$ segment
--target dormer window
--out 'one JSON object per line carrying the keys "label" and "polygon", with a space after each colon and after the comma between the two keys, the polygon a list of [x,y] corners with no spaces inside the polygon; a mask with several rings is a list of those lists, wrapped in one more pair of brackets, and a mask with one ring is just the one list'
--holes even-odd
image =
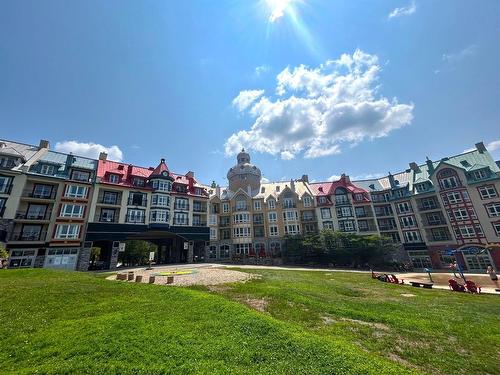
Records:
{"label": "dormer window", "polygon": [[18,159],[10,157],[0,157],[0,167],[7,168],[12,168],[16,166]]}
{"label": "dormer window", "polygon": [[90,181],[90,172],[86,171],[74,170],[71,173],[71,178],[72,180],[88,182]]}
{"label": "dormer window", "polygon": [[473,172],[472,175],[475,180],[480,180],[488,177],[488,173],[487,173],[486,169],[482,169]]}
{"label": "dormer window", "polygon": [[144,178],[134,177],[132,183],[135,186],[140,187],[144,187],[145,185],[145,180],[143,179]]}
{"label": "dormer window", "polygon": [[280,190],[280,186],[276,186],[276,192],[279,192]]}
{"label": "dormer window", "polygon": [[40,173],[46,175],[53,175],[54,173],[54,166],[52,165],[47,164],[43,164],[40,169]]}
{"label": "dormer window", "polygon": [[358,201],[362,201],[363,199],[364,198],[362,193],[356,193],[355,196],[355,200]]}
{"label": "dormer window", "polygon": [[416,191],[420,193],[427,191],[429,186],[427,183],[419,183],[415,185]]}
{"label": "dormer window", "polygon": [[108,177],[108,181],[112,183],[119,183],[120,181],[120,176],[116,174],[109,174]]}

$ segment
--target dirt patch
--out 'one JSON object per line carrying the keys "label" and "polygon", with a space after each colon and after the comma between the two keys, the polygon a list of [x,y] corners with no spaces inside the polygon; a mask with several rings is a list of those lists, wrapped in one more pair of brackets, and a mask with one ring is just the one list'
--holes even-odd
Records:
{"label": "dirt patch", "polygon": [[340,318],[341,321],[345,321],[362,325],[369,326],[373,328],[374,328],[385,331],[389,331],[390,329],[388,326],[382,323],[372,322],[368,322],[360,320],[347,318]]}
{"label": "dirt patch", "polygon": [[410,293],[402,293],[401,296],[404,297],[409,297],[407,298],[415,297],[415,295]]}
{"label": "dirt patch", "polygon": [[246,298],[241,299],[241,301],[250,307],[256,310],[261,312],[265,312],[267,307],[269,303],[269,301],[265,299],[251,298],[248,297]]}
{"label": "dirt patch", "polygon": [[396,354],[392,353],[388,353],[388,358],[395,362],[399,363],[410,368],[412,368],[418,370],[422,370],[421,368],[400,357]]}
{"label": "dirt patch", "polygon": [[325,315],[323,316],[321,316],[321,318],[324,324],[331,324],[335,322],[335,321],[331,316]]}

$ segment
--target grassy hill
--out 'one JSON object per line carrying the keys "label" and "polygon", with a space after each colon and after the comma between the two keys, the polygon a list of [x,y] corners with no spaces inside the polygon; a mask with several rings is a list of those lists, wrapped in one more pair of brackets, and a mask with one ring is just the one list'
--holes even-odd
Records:
{"label": "grassy hill", "polygon": [[[500,300],[494,296],[473,296],[434,291],[422,291],[379,283],[359,274],[258,270],[264,277],[245,284],[236,284],[211,291],[202,287],[189,289],[130,283],[111,282],[92,274],[31,269],[0,271],[0,373],[90,373],[95,374],[126,373],[279,374],[390,374],[423,373],[432,370],[443,373],[498,373],[499,333],[497,315]],[[415,293],[413,298],[400,297],[403,292]]]}

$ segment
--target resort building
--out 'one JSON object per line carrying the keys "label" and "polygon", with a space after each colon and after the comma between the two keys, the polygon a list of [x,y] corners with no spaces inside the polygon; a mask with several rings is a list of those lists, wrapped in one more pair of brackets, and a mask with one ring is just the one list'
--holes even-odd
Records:
{"label": "resort building", "polygon": [[261,170],[251,163],[250,154],[242,150],[237,156],[237,162],[227,173],[228,187],[220,187],[215,182],[208,186],[196,181],[193,172],[178,174],[171,172],[163,158],[156,167],[147,168],[109,160],[104,152],[97,160],[51,151],[45,139],[35,146],[0,139],[0,241],[8,248],[10,267],[45,267],[83,270],[115,268],[125,240],[138,239],[150,241],[157,245],[156,263],[175,263],[203,261],[258,261],[266,264],[279,263],[288,238],[299,235],[306,236],[328,229],[363,235],[378,234],[389,238],[398,245],[415,268],[444,268],[456,260],[464,270],[484,270],[489,264],[500,270],[500,169],[482,143],[477,143],[474,150],[435,161],[427,160],[420,164],[411,161],[407,170],[375,179],[352,181],[345,173],[336,181],[310,183],[307,175],[288,181],[262,183]]}

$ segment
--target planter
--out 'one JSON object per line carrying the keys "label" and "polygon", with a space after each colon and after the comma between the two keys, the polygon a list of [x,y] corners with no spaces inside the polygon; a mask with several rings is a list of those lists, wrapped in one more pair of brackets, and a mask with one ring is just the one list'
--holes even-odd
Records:
{"label": "planter", "polygon": [[149,278],[149,282],[150,284],[154,284],[155,282],[155,276],[150,276]]}
{"label": "planter", "polygon": [[174,281],[174,276],[167,276],[166,283],[168,284],[172,284]]}
{"label": "planter", "polygon": [[141,283],[143,278],[143,276],[141,275],[137,275],[135,278],[135,282]]}
{"label": "planter", "polygon": [[134,272],[128,272],[128,281],[130,281],[134,280]]}
{"label": "planter", "polygon": [[127,274],[121,273],[119,274],[117,274],[116,279],[119,280],[123,280],[121,281],[127,280]]}

